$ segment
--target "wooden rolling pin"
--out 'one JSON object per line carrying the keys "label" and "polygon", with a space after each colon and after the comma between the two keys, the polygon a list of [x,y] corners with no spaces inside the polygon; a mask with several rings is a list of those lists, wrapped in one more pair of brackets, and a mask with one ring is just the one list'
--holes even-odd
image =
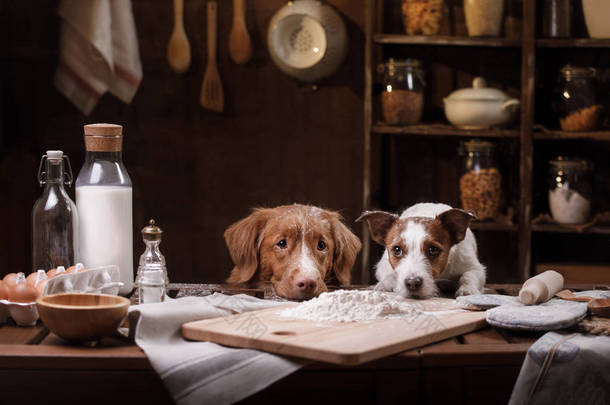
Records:
{"label": "wooden rolling pin", "polygon": [[551,298],[558,292],[563,289],[564,279],[560,273],[552,270],[548,270],[540,274],[527,280],[523,285],[519,293],[519,297],[522,303],[526,305],[532,305],[542,303],[547,301]]}

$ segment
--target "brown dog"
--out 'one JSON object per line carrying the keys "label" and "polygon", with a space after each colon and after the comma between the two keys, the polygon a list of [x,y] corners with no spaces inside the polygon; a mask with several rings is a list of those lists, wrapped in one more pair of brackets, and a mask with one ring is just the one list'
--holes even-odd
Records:
{"label": "brown dog", "polygon": [[349,285],[351,278],[351,270],[362,243],[342,222],[338,213],[311,206],[295,204],[270,208],[255,209],[251,215],[231,225],[223,234],[235,266],[227,282],[232,283],[244,283],[252,281],[271,281],[278,295],[293,299],[308,299],[314,297],[327,290],[325,282],[334,274],[341,285]]}

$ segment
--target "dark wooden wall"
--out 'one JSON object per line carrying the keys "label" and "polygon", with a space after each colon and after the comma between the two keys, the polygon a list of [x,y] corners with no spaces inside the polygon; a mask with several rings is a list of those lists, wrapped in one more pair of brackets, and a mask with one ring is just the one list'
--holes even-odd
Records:
{"label": "dark wooden wall", "polygon": [[233,2],[219,0],[219,67],[225,94],[225,113],[219,114],[202,110],[198,103],[205,62],[205,0],[185,0],[185,26],[192,48],[192,65],[184,75],[171,72],[166,61],[166,49],[173,23],[172,1],[132,0],[145,78],[131,105],[127,105],[106,94],[89,117],[85,117],[54,89],[53,77],[57,64],[59,19],[56,14],[57,1],[0,1],[0,72],[0,274],[15,271],[30,271],[30,209],[41,191],[36,184],[37,162],[46,149],[61,149],[71,157],[74,170],[78,171],[84,160],[82,124],[94,122],[112,122],[124,125],[124,161],[134,184],[134,252],[136,260],[144,249],[138,234],[148,218],[154,217],[165,232],[161,248],[167,259],[170,280],[176,282],[218,282],[226,277],[232,265],[221,235],[229,224],[248,214],[250,208],[297,202],[314,204],[341,211],[349,225],[359,233],[360,227],[352,223],[361,211],[363,128],[363,95],[364,0],[330,0],[344,18],[348,28],[350,46],[346,62],[334,77],[320,84],[318,92],[306,92],[279,71],[270,60],[265,41],[268,23],[275,11],[285,4],[284,0],[248,0],[247,23],[254,45],[254,58],[247,66],[237,66],[230,61],[227,48]]}

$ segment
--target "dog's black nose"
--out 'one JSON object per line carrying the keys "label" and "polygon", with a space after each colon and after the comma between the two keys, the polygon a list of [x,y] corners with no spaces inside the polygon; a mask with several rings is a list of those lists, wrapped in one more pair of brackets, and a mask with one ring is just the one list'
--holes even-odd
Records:
{"label": "dog's black nose", "polygon": [[419,289],[421,287],[422,283],[422,278],[420,277],[414,277],[412,278],[408,278],[405,280],[405,284],[408,290],[414,291]]}

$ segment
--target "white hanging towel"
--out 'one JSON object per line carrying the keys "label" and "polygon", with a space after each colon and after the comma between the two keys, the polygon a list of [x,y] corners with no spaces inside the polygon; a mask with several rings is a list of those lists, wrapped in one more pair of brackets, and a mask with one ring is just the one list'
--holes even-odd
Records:
{"label": "white hanging towel", "polygon": [[139,53],[135,22],[133,17],[131,0],[61,0],[58,13],[62,19],[61,23],[59,64],[55,77],[55,87],[87,116],[92,111],[101,96],[108,90],[125,103],[130,103],[134,96],[142,79],[142,68]]}

